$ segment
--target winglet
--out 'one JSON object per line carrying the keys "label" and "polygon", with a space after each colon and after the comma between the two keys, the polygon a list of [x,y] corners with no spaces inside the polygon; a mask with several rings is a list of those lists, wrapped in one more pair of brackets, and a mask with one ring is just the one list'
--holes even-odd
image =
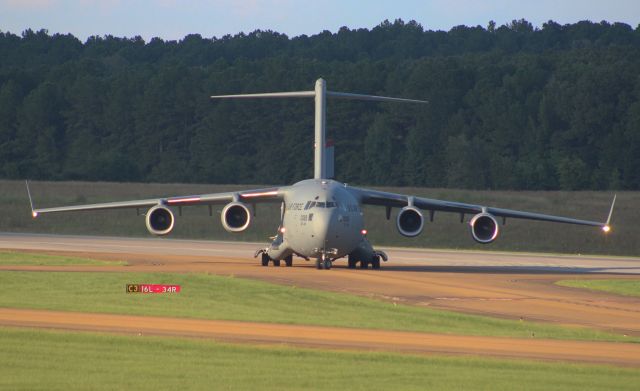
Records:
{"label": "winglet", "polygon": [[25,182],[29,199],[32,215],[33,218],[36,218],[38,215],[39,214],[35,211],[29,187],[28,180],[25,180]]}
{"label": "winglet", "polygon": [[615,204],[616,198],[617,198],[617,194],[615,194],[611,205],[607,220],[605,224],[602,228],[605,233],[607,233],[611,231],[610,223]]}

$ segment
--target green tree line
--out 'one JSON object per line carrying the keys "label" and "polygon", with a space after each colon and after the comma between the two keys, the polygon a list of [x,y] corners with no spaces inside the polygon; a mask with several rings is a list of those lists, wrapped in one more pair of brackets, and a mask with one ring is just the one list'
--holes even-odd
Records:
{"label": "green tree line", "polygon": [[0,31],[0,177],[12,179],[79,180],[285,184],[313,176],[313,102],[309,100],[211,101],[208,96],[214,94],[312,89],[315,79],[325,77],[331,90],[425,99],[429,105],[336,101],[328,102],[328,134],[336,143],[336,177],[348,183],[494,189],[640,189],[640,30],[621,23],[589,22],[561,25],[551,21],[536,29],[524,19],[501,26],[457,26],[447,32],[427,30],[417,23],[398,20],[367,29],[350,29],[293,37],[268,30],[209,39],[193,33],[178,41],[93,35],[83,43],[73,36],[28,30],[19,35]]}

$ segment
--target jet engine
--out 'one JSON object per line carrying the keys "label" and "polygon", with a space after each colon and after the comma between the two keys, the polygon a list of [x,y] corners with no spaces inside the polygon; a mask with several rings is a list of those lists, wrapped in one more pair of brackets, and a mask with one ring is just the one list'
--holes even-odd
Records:
{"label": "jet engine", "polygon": [[470,220],[471,233],[474,240],[479,243],[486,244],[493,242],[497,238],[499,231],[499,226],[497,221],[493,215],[486,213],[479,213]]}
{"label": "jet engine", "polygon": [[174,216],[170,209],[163,205],[155,205],[146,214],[146,226],[149,232],[152,234],[160,236],[169,234],[173,229],[175,220]]}
{"label": "jet engine", "polygon": [[396,223],[398,231],[404,236],[409,237],[414,237],[418,235],[422,232],[424,225],[424,218],[422,212],[417,208],[413,206],[407,206],[402,208],[398,214]]}
{"label": "jet engine", "polygon": [[235,233],[236,232],[241,232],[247,229],[251,222],[252,213],[249,207],[245,204],[238,202],[231,202],[224,207],[221,214],[221,221],[224,228],[229,232]]}

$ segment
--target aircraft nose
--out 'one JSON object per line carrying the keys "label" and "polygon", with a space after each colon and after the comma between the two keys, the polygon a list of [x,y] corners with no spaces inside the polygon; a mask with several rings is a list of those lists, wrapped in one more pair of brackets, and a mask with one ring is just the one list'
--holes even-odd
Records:
{"label": "aircraft nose", "polygon": [[341,212],[335,208],[332,209],[326,209],[321,212],[314,215],[314,230],[322,248],[331,249],[340,247],[341,238],[345,236],[345,227],[341,219]]}
{"label": "aircraft nose", "polygon": [[316,239],[323,240],[326,238],[329,229],[331,218],[330,213],[325,210],[315,210],[313,214],[313,228]]}

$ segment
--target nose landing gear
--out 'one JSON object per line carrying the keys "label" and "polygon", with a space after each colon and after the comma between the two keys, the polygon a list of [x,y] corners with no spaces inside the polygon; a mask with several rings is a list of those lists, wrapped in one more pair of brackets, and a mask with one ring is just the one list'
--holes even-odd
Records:
{"label": "nose landing gear", "polygon": [[322,270],[322,269],[326,270],[330,270],[332,266],[332,260],[328,257],[324,256],[326,257],[320,258],[319,257],[316,261],[316,267],[318,270]]}

